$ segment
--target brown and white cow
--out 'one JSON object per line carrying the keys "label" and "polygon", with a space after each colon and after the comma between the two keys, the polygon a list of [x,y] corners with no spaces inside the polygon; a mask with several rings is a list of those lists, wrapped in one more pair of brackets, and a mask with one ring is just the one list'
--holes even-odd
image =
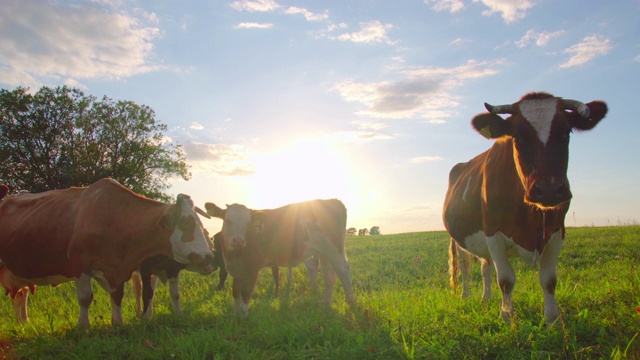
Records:
{"label": "brown and white cow", "polygon": [[[600,100],[584,104],[578,101],[559,98],[546,93],[530,93],[514,104],[498,106],[484,105],[490,112],[477,115],[472,120],[473,127],[488,139],[497,139],[491,148],[467,162],[454,165],[449,176],[449,186],[444,203],[443,218],[445,226],[451,236],[450,256],[451,284],[456,285],[455,265],[459,265],[462,273],[463,297],[469,297],[470,252],[481,259],[484,288],[482,300],[487,300],[491,295],[492,260],[495,264],[498,284],[502,293],[501,317],[510,322],[513,317],[512,291],[516,280],[516,275],[508,259],[509,255],[520,255],[533,267],[540,264],[539,280],[544,294],[544,312],[547,323],[553,323],[559,316],[555,295],[558,257],[565,237],[564,221],[572,196],[567,175],[570,133],[574,130],[581,131],[593,129],[607,113],[607,105]],[[510,114],[504,120],[496,114]],[[463,256],[458,260],[458,249]]]}
{"label": "brown and white cow", "polygon": [[355,299],[351,279],[350,268],[345,252],[346,208],[339,200],[316,200],[292,204],[275,209],[255,211],[239,204],[228,205],[224,210],[212,203],[204,204],[209,215],[223,219],[222,231],[224,240],[222,248],[226,269],[233,278],[234,311],[243,317],[248,315],[249,301],[253,292],[259,270],[264,267],[283,266],[296,266],[313,255],[319,256],[325,282],[325,290],[324,299],[329,305],[332,301],[336,273],[341,281],[347,302],[355,306]]}
{"label": "brown and white cow", "polygon": [[123,322],[121,308],[124,284],[145,258],[158,254],[169,256],[182,263],[208,263],[214,256],[205,239],[202,226],[192,200],[187,195],[179,194],[175,204],[164,204],[138,195],[111,179],[103,179],[88,187],[49,191],[35,194],[25,193],[4,198],[0,203],[0,258],[6,267],[17,277],[36,285],[57,285],[64,282],[75,280],[80,311],[78,327],[90,326],[88,312],[93,296],[90,278],[96,279],[105,290],[110,293],[112,304],[112,323],[119,324]]}

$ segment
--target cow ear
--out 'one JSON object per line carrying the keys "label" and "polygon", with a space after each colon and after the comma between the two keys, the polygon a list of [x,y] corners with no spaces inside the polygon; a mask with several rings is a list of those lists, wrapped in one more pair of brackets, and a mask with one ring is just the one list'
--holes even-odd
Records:
{"label": "cow ear", "polygon": [[505,120],[501,117],[497,115],[489,113],[483,113],[475,116],[472,120],[472,126],[481,134],[488,139],[495,139],[507,135],[511,135],[512,133],[511,123]]}
{"label": "cow ear", "polygon": [[213,217],[224,219],[226,214],[226,210],[223,210],[213,203],[209,202],[205,203],[205,208],[207,212],[207,214]]}
{"label": "cow ear", "polygon": [[593,101],[585,105],[589,108],[589,116],[586,118],[581,117],[576,111],[568,113],[569,121],[572,127],[573,128],[579,131],[584,131],[593,129],[606,115],[608,111],[608,108],[606,103],[602,101]]}
{"label": "cow ear", "polygon": [[4,198],[7,194],[9,189],[8,188],[6,185],[0,184],[0,199]]}
{"label": "cow ear", "polygon": [[266,221],[267,217],[267,216],[266,212],[257,210],[259,211],[253,211],[251,215],[251,221],[252,225],[257,226],[261,225]]}

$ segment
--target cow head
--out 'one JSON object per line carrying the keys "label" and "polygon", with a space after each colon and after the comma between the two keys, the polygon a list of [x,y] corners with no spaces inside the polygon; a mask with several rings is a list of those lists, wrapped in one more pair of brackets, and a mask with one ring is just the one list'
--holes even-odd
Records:
{"label": "cow head", "polygon": [[188,195],[179,194],[176,202],[162,220],[164,227],[171,230],[170,240],[172,249],[173,258],[177,261],[184,264],[199,264],[204,265],[213,261],[213,254],[211,249],[210,242],[204,232],[203,226],[197,214],[198,213],[208,218],[208,215],[203,211],[195,207],[193,202]]}
{"label": "cow head", "polygon": [[238,204],[227,205],[227,209],[221,209],[213,203],[206,203],[205,207],[209,215],[223,220],[222,232],[223,238],[223,249],[228,250],[239,250],[245,248],[249,237],[255,237],[261,233],[264,221],[266,217],[266,213],[249,209],[246,206]]}
{"label": "cow head", "polygon": [[[494,106],[484,103],[489,113],[479,114],[473,118],[472,123],[475,129],[489,139],[501,138],[512,143],[515,165],[524,189],[524,201],[543,209],[554,208],[570,200],[572,195],[567,177],[569,137],[573,130],[583,131],[593,129],[607,113],[607,105],[601,101],[595,101],[585,104],[578,101],[559,98],[546,93],[531,93],[524,96],[519,102],[507,105]],[[503,119],[496,114],[509,114],[509,118]]]}

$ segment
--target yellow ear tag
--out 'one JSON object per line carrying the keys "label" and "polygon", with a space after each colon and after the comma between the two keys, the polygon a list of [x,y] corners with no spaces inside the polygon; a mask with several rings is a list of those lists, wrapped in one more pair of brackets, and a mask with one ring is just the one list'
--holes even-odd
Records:
{"label": "yellow ear tag", "polygon": [[255,227],[259,226],[260,225],[260,221],[258,219],[254,219],[253,221],[252,219],[251,225]]}
{"label": "yellow ear tag", "polygon": [[484,127],[480,130],[480,133],[488,139],[491,139],[491,133],[490,128],[488,125]]}

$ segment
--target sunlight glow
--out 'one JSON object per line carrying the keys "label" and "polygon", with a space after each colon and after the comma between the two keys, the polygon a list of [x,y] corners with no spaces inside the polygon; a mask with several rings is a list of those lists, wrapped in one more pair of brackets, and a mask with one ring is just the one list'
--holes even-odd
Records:
{"label": "sunlight glow", "polygon": [[256,208],[273,208],[296,202],[318,199],[338,198],[346,204],[357,196],[354,192],[353,182],[349,167],[343,155],[335,145],[328,141],[316,139],[306,139],[291,143],[271,153],[265,154],[255,161],[256,167],[256,173],[250,179],[251,207]]}

